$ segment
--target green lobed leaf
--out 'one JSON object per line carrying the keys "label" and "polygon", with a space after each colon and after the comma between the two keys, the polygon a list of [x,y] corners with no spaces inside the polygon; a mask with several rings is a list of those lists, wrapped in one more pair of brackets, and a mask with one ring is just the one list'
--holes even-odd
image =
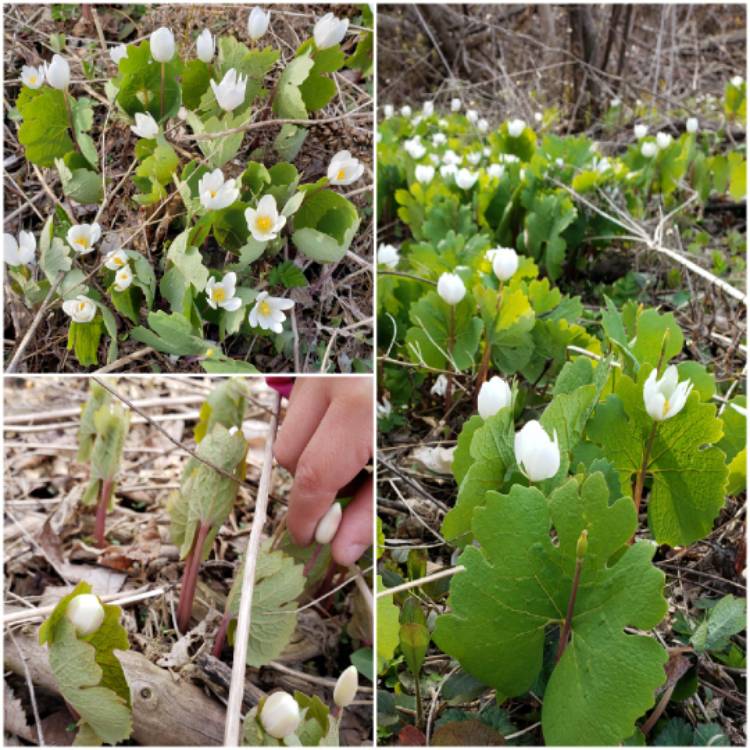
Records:
{"label": "green lobed leaf", "polygon": [[[270,551],[270,543],[264,543],[256,562],[255,585],[252,604],[251,627],[248,643],[247,665],[258,668],[279,657],[291,640],[297,623],[297,600],[304,590],[305,584],[303,565],[295,563],[294,559],[280,550]],[[244,566],[244,562],[238,569],[229,596],[229,610],[235,617],[238,615]],[[234,628],[230,625],[230,643]]]}
{"label": "green lobed leaf", "polygon": [[233,378],[219,382],[211,391],[200,408],[199,419],[194,431],[195,440],[199,444],[204,436],[218,423],[229,429],[233,427],[241,427],[247,405],[247,394],[246,383],[240,379]]}
{"label": "green lobed leaf", "polygon": [[[716,408],[710,403],[701,402],[699,394],[693,391],[682,410],[675,416],[658,424],[647,472],[653,478],[648,500],[648,520],[654,539],[660,544],[687,545],[707,535],[725,500],[725,489],[728,473],[723,452],[715,445],[722,436],[722,423],[716,416]],[[602,447],[606,456],[618,471],[623,492],[630,494],[633,481],[642,464],[644,449],[654,422],[646,412],[643,400],[643,384],[652,367],[642,367],[636,382],[624,374],[619,377],[613,393],[597,409],[588,429],[588,438]]]}
{"label": "green lobed leaf", "polygon": [[128,433],[130,424],[130,412],[119,403],[107,399],[93,415],[94,426],[96,433],[90,456],[90,475],[92,479],[103,480],[113,480],[118,473],[123,452],[124,443]]}
{"label": "green lobed leaf", "polygon": [[26,158],[31,162],[42,167],[52,167],[56,158],[62,157],[74,148],[69,131],[69,121],[63,92],[47,85],[35,91],[24,87],[17,102],[18,109],[23,119],[18,131],[19,142],[24,146]]}
{"label": "green lobed leaf", "polygon": [[280,75],[276,90],[276,95],[273,102],[273,111],[278,117],[286,119],[307,119],[308,113],[300,87],[306,80],[314,66],[314,61],[311,56],[310,50],[289,62]]}
{"label": "green lobed leaf", "polygon": [[[467,570],[451,579],[450,613],[439,617],[433,637],[438,646],[461,663],[464,669],[505,696],[522,695],[531,688],[541,671],[546,631],[564,622],[576,563],[576,544],[583,529],[588,530],[588,544],[575,603],[570,642],[548,680],[542,712],[542,727],[547,745],[616,745],[633,733],[634,721],[654,704],[656,690],[665,680],[666,651],[653,638],[624,633],[626,626],[645,630],[656,625],[666,613],[663,574],[650,563],[656,546],[640,540],[613,559],[633,535],[637,521],[631,499],[623,497],[610,506],[605,478],[597,472],[580,483],[572,478],[546,498],[537,488],[514,485],[509,494],[489,493],[485,507],[476,510],[471,525],[480,547],[467,546],[459,561]],[[550,537],[554,528],[557,542]]]}

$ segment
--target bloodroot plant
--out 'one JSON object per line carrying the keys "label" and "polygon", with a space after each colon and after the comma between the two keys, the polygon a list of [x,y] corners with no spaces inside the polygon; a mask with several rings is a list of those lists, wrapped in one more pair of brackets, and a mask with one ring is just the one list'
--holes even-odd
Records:
{"label": "bloodroot plant", "polygon": [[[258,372],[247,358],[249,342],[268,337],[272,348],[290,355],[294,337],[288,319],[297,303],[289,293],[310,283],[303,270],[314,264],[336,264],[346,256],[361,224],[360,212],[345,194],[362,186],[365,168],[344,140],[325,160],[303,170],[294,163],[315,123],[314,114],[325,108],[339,91],[336,75],[346,69],[355,77],[371,76],[372,14],[364,5],[358,31],[350,29],[350,20],[330,13],[317,20],[301,43],[284,59],[269,31],[275,12],[256,9],[247,26],[216,37],[204,28],[193,47],[183,29],[161,27],[141,41],[111,48],[111,61],[82,62],[87,74],[95,68],[106,82],[95,98],[84,94],[66,55],[58,54],[42,69],[24,70],[13,113],[26,160],[37,167],[56,170],[61,190],[57,207],[38,236],[38,272],[34,265],[37,241],[33,233],[5,234],[5,260],[11,267],[12,288],[32,310],[59,303],[69,320],[68,347],[83,366],[99,365],[101,336],[109,336],[107,363],[117,359],[119,342],[128,339],[175,358],[196,358],[208,372]],[[136,226],[122,228],[107,217],[128,182],[135,208],[148,208],[151,219],[171,203],[161,221],[156,243],[141,242],[140,233],[148,230],[140,216]],[[132,163],[124,174],[112,175],[106,164],[114,122]],[[334,115],[333,120],[370,115]],[[239,353],[235,360],[224,349]]]}
{"label": "bloodroot plant", "polygon": [[39,643],[48,647],[49,665],[61,694],[75,715],[78,731],[74,744],[88,746],[122,743],[129,738],[133,730],[130,691],[124,672],[115,652],[129,650],[128,634],[120,622],[121,610],[118,606],[103,604],[86,582],[80,582],[72,592],[61,599],[39,629]]}
{"label": "bloodroot plant", "polygon": [[106,513],[114,503],[116,485],[115,480],[120,468],[124,445],[130,425],[130,411],[110,395],[106,389],[92,380],[90,397],[83,409],[79,434],[79,449],[77,457],[79,461],[88,461],[90,468],[90,481],[83,495],[82,502],[87,505],[96,504],[95,538],[100,548],[105,546]]}

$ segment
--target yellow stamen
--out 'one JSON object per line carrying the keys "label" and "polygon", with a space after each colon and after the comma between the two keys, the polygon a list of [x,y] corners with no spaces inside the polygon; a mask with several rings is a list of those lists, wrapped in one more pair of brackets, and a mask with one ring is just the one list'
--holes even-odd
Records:
{"label": "yellow stamen", "polygon": [[668,399],[665,399],[665,402],[663,408],[663,415],[666,415],[669,410],[670,406],[670,403]]}
{"label": "yellow stamen", "polygon": [[79,302],[79,303],[78,307],[79,311],[83,311],[85,309],[86,305],[84,302]]}
{"label": "yellow stamen", "polygon": [[215,287],[212,291],[212,299],[216,302],[222,302],[226,299],[226,294],[225,290],[221,287]]}
{"label": "yellow stamen", "polygon": [[217,191],[210,190],[209,193],[211,198],[216,198],[217,192]]}
{"label": "yellow stamen", "polygon": [[121,257],[115,257],[114,260],[115,265],[122,267],[123,266],[125,262],[123,261]]}
{"label": "yellow stamen", "polygon": [[37,76],[36,75],[32,75],[29,80],[31,84],[36,84],[37,80]]}
{"label": "yellow stamen", "polygon": [[272,227],[273,223],[269,216],[260,215],[256,217],[255,223],[258,230],[265,233],[270,231]]}
{"label": "yellow stamen", "polygon": [[270,305],[267,301],[262,301],[259,305],[259,311],[263,316],[267,317],[271,314],[272,310]]}
{"label": "yellow stamen", "polygon": [[340,181],[345,179],[346,175],[345,169],[341,168],[338,172],[336,178],[336,179]]}
{"label": "yellow stamen", "polygon": [[84,237],[79,237],[74,240],[75,244],[76,244],[84,248],[88,248],[89,244],[88,240]]}

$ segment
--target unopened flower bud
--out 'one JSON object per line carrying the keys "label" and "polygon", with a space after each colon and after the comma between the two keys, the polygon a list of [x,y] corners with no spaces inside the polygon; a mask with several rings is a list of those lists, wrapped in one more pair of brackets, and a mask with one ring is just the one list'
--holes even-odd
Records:
{"label": "unopened flower bud", "polygon": [[267,733],[277,739],[282,739],[295,732],[301,722],[301,717],[298,704],[288,692],[279,691],[270,695],[266,700],[260,714],[260,722]]}
{"label": "unopened flower bud", "polygon": [[335,704],[341,708],[344,708],[351,704],[355,697],[358,687],[358,675],[357,668],[352,665],[342,672],[337,681],[334,689],[333,696]]}
{"label": "unopened flower bud", "polygon": [[576,550],[576,556],[578,560],[583,559],[586,555],[588,543],[588,529],[583,529],[577,541]]}
{"label": "unopened flower bud", "polygon": [[103,622],[105,615],[104,608],[96,595],[87,593],[78,595],[71,600],[66,610],[66,616],[75,628],[76,633],[80,636],[87,636],[97,631]]}
{"label": "unopened flower bud", "polygon": [[318,524],[315,531],[315,541],[319,544],[328,544],[335,536],[340,524],[342,517],[342,507],[339,502],[335,502],[321,519]]}

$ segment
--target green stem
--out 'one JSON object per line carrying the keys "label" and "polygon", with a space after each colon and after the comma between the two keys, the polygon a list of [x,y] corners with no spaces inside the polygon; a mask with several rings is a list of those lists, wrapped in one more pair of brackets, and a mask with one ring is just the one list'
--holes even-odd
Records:
{"label": "green stem", "polygon": [[161,65],[160,95],[160,121],[164,116],[164,101],[165,79],[165,75],[166,63],[162,62]]}
{"label": "green stem", "polygon": [[421,690],[419,677],[419,673],[415,677],[415,688],[416,710],[416,727],[421,730],[423,725],[423,710]]}
{"label": "green stem", "polygon": [[[452,359],[453,350],[455,343],[455,306],[450,304],[449,325],[447,348],[448,355]],[[447,382],[445,396],[445,407],[446,411],[450,408],[452,400],[453,386],[453,375],[452,371],[447,376]]]}
{"label": "green stem", "polygon": [[576,564],[571,591],[568,602],[564,624],[561,632],[555,659],[556,664],[560,661],[569,641],[570,634],[572,627],[572,622],[580,579],[583,563],[583,556],[576,556]]}
{"label": "green stem", "polygon": [[502,302],[503,284],[502,279],[499,283],[498,295],[495,314],[493,321],[493,325],[491,330],[485,329],[485,347],[476,382],[476,395],[477,398],[482,385],[486,380],[489,368],[491,353],[491,344],[490,335],[494,332],[497,327],[500,314],[500,310]]}
{"label": "green stem", "polygon": [[656,436],[658,422],[654,420],[651,430],[646,442],[641,465],[637,475],[633,496],[633,500],[636,512],[636,517],[639,515],[641,506],[645,479],[649,464],[654,441]]}

